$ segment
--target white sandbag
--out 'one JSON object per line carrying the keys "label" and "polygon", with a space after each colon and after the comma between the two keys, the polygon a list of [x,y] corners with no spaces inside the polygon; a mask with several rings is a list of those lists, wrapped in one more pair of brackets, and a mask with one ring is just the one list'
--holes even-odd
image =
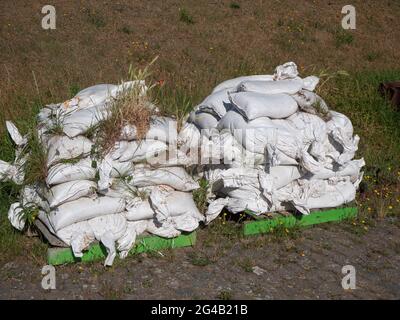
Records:
{"label": "white sandbag", "polygon": [[27,136],[22,136],[17,128],[14,124],[14,123],[10,121],[6,121],[6,127],[9,134],[11,138],[17,147],[22,147],[27,144],[28,141]]}
{"label": "white sandbag", "polygon": [[113,214],[109,215],[100,216],[87,221],[92,229],[96,239],[100,241],[106,248],[107,252],[107,256],[104,263],[105,266],[110,266],[112,265],[117,253],[115,245],[118,239],[124,235],[127,228],[127,222],[125,218],[122,214]]}
{"label": "white sandbag", "polygon": [[263,190],[276,190],[281,188],[285,186],[295,180],[301,178],[302,174],[298,166],[292,166],[287,165],[283,166],[277,166],[269,168],[269,173],[260,174],[260,184]]}
{"label": "white sandbag", "polygon": [[311,155],[315,157],[319,161],[324,162],[326,158],[325,149],[324,145],[328,139],[328,133],[327,129],[326,122],[319,117],[315,115],[304,112],[298,112],[285,119],[277,120],[273,120],[273,123],[278,126],[283,126],[294,134],[301,138],[303,145],[303,149],[308,150]]}
{"label": "white sandbag", "polygon": [[210,113],[206,112],[194,111],[190,114],[190,121],[196,125],[199,129],[211,129],[216,128],[219,119],[215,116]]}
{"label": "white sandbag", "polygon": [[118,145],[117,150],[113,154],[113,159],[122,162],[128,161],[137,162],[142,162],[152,158],[156,156],[160,153],[168,149],[167,144],[161,141],[153,140],[149,140],[145,140],[135,141],[120,141]]}
{"label": "white sandbag", "polygon": [[323,99],[319,96],[313,92],[306,90],[302,90],[291,96],[295,99],[298,104],[299,108],[303,111],[312,114],[329,116],[329,109],[327,105]]}
{"label": "white sandbag", "polygon": [[124,162],[116,161],[112,161],[111,166],[110,178],[117,178],[126,177],[132,175],[134,166],[133,163],[129,162],[130,161]]}
{"label": "white sandbag", "polygon": [[169,223],[165,222],[161,224],[154,220],[149,220],[146,229],[146,231],[157,236],[165,238],[173,238],[178,236],[182,233],[180,231],[176,229],[172,223]]}
{"label": "white sandbag", "polygon": [[345,177],[350,177],[353,183],[358,179],[362,167],[365,166],[365,162],[363,158],[362,159],[350,161],[343,165],[330,169],[331,168],[322,167],[318,170],[314,170],[314,174],[305,175],[305,178],[316,180],[317,179],[322,180],[334,178]]}
{"label": "white sandbag", "polygon": [[114,95],[117,90],[118,86],[110,84],[100,84],[91,86],[80,91],[76,94],[74,98],[63,103],[63,109],[69,104],[72,106],[76,104],[79,108],[88,108],[105,102],[109,98]]}
{"label": "white sandbag", "polygon": [[248,150],[255,153],[266,154],[267,163],[272,166],[281,165],[280,159],[282,158],[281,153],[294,160],[301,158],[302,154],[302,143],[299,137],[293,135],[288,131],[282,128],[272,127],[267,127],[261,128],[251,129],[241,131],[235,130],[233,134],[238,141]]}
{"label": "white sandbag", "polygon": [[289,80],[267,81],[244,81],[239,84],[237,88],[237,92],[253,92],[265,94],[294,94],[301,90],[304,85],[303,81],[298,79],[291,79]]}
{"label": "white sandbag", "polygon": [[232,167],[238,168],[243,167],[255,167],[261,165],[265,165],[265,155],[251,152],[245,149],[235,138],[230,132],[221,132],[220,138],[221,140],[220,147],[221,145],[221,159],[223,159],[223,163]]}
{"label": "white sandbag", "polygon": [[142,187],[160,185],[168,185],[176,190],[183,191],[191,191],[199,188],[198,183],[194,181],[192,177],[186,172],[184,168],[180,167],[169,167],[165,168],[160,168],[153,170],[146,168],[135,168],[134,172],[130,178],[129,184],[138,187]]}
{"label": "white sandbag", "polygon": [[40,191],[42,187],[40,183],[36,184],[30,185],[25,185],[22,189],[20,193],[20,202],[23,208],[24,207],[36,207],[43,211],[48,212],[50,211],[50,207],[47,201],[41,196],[39,191]]}
{"label": "white sandbag", "polygon": [[112,182],[112,178],[123,178],[129,176],[133,173],[133,163],[128,161],[124,162],[121,162],[117,160],[113,160],[111,154],[107,154],[100,162],[98,166],[98,171],[99,175],[98,186],[99,191],[106,191],[110,187]]}
{"label": "white sandbag", "polygon": [[268,173],[263,170],[245,167],[241,168],[235,168],[219,171],[213,178],[213,190],[227,194],[225,190],[231,191],[232,189],[251,186],[257,189],[263,190],[268,193],[270,193],[274,190],[281,188],[302,176],[301,172],[297,166],[279,166],[275,167],[271,167]]}
{"label": "white sandbag", "polygon": [[333,138],[335,142],[334,147],[338,149],[341,154],[337,160],[338,163],[343,165],[352,159],[358,149],[359,138],[358,134],[353,137],[353,127],[351,121],[344,115],[334,111],[330,111],[331,119],[327,123],[327,128],[329,135]]}
{"label": "white sandbag", "polygon": [[[148,130],[145,136],[145,139],[157,140],[171,144],[176,144],[177,134],[177,123],[174,119],[167,117],[153,116],[150,121]],[[129,141],[137,139],[137,134],[135,125],[127,125],[123,127],[120,139]]]}
{"label": "white sandbag", "polygon": [[343,135],[349,139],[353,138],[354,131],[353,126],[349,118],[343,114],[335,111],[330,111],[331,117],[332,117],[327,123],[327,127],[330,132],[335,131],[335,129],[339,129],[342,131]]}
{"label": "white sandbag", "polygon": [[48,124],[52,121],[50,120],[55,117],[61,105],[61,103],[56,103],[58,104],[50,104],[46,105],[42,108],[39,111],[37,118],[39,125],[42,124]]}
{"label": "white sandbag", "polygon": [[89,108],[97,105],[109,102],[117,97],[121,93],[125,90],[127,90],[135,86],[139,86],[140,92],[142,94],[146,94],[147,88],[144,81],[128,81],[130,82],[125,82],[120,85],[104,84],[95,85],[87,88],[77,93],[75,97],[62,103],[60,107],[61,108],[66,111],[75,111],[81,109]]}
{"label": "white sandbag", "polygon": [[226,207],[229,211],[233,213],[237,213],[249,210],[256,214],[261,214],[275,211],[284,210],[284,207],[279,206],[279,207],[271,205],[260,190],[252,186],[244,186],[239,188],[228,191],[227,194],[229,201]]}
{"label": "white sandbag", "polygon": [[274,125],[270,118],[266,117],[261,117],[256,119],[252,121],[246,121],[240,113],[234,110],[229,110],[225,115],[219,122],[217,126],[218,130],[228,129],[233,135],[234,130],[240,130],[255,129],[261,127],[274,127]]}
{"label": "white sandbag", "polygon": [[87,198],[81,198],[61,205],[49,213],[49,219],[55,230],[57,231],[65,227],[74,223],[90,219],[99,216],[118,213],[124,211],[125,207],[125,202],[121,199],[109,197],[99,197],[95,199]]}
{"label": "white sandbag", "polygon": [[297,77],[298,75],[297,65],[293,62],[287,62],[287,63],[277,66],[275,70],[274,76],[274,80],[278,80],[293,79]]}
{"label": "white sandbag", "polygon": [[127,227],[125,232],[117,241],[118,245],[117,250],[118,248],[120,258],[123,259],[127,257],[131,249],[135,244],[136,238],[140,235],[145,232],[147,228],[148,222],[147,220],[142,220],[140,221],[127,221]]}
{"label": "white sandbag", "polygon": [[11,205],[8,212],[8,218],[12,226],[18,230],[22,231],[24,229],[26,221],[22,214],[23,213],[23,209],[20,203],[18,202],[11,204]]}
{"label": "white sandbag", "polygon": [[94,240],[100,241],[105,247],[107,251],[107,256],[104,264],[107,266],[112,266],[116,253],[115,242],[125,235],[127,228],[127,223],[123,215],[119,214],[112,214],[98,217],[85,221],[75,223],[59,230],[56,235],[67,244],[71,246],[75,257],[83,257],[83,250],[87,249]]}
{"label": "white sandbag", "polygon": [[315,141],[321,142],[326,140],[328,135],[326,122],[319,117],[315,115],[303,112],[297,112],[283,121],[287,121],[295,130],[302,135],[304,140],[306,144],[310,144]]}
{"label": "white sandbag", "polygon": [[144,200],[139,197],[132,199],[129,203],[126,208],[126,212],[124,212],[125,216],[128,221],[136,221],[153,219],[155,216],[155,212],[151,206],[149,200],[147,199]]}
{"label": "white sandbag", "polygon": [[187,166],[192,164],[190,157],[186,153],[179,149],[178,150],[176,145],[172,145],[168,145],[168,150],[160,153],[156,156],[147,160],[146,163],[147,164],[154,168],[163,167]]}
{"label": "white sandbag", "polygon": [[197,149],[200,143],[201,138],[201,134],[199,129],[193,124],[188,122],[186,122],[183,126],[178,135],[177,142],[178,147],[185,152],[189,151],[190,150]]}
{"label": "white sandbag", "polygon": [[354,200],[356,195],[356,188],[354,184],[349,181],[341,182],[337,184],[331,184],[325,180],[313,180],[303,187],[300,197],[294,198],[292,202],[297,209],[304,214],[308,214],[311,209],[328,208],[337,207],[348,203]]}
{"label": "white sandbag", "polygon": [[302,79],[303,81],[303,89],[310,91],[314,91],[319,82],[320,79],[318,77],[314,76],[309,76],[307,77]]}
{"label": "white sandbag", "polygon": [[85,158],[80,160],[76,163],[60,163],[53,166],[49,168],[46,180],[47,185],[54,185],[71,181],[80,180],[94,180],[96,173],[96,169],[92,167],[95,166],[93,162],[90,158]]}
{"label": "white sandbag", "polygon": [[218,119],[222,118],[225,114],[231,107],[229,99],[227,92],[232,89],[224,89],[213,93],[204,99],[199,105],[194,108],[195,111],[198,111],[212,114],[218,118]]}
{"label": "white sandbag", "polygon": [[18,169],[13,165],[7,162],[0,160],[0,181],[3,181],[14,180],[15,178],[18,174]]}
{"label": "white sandbag", "polygon": [[219,198],[210,202],[207,208],[207,210],[205,214],[205,224],[208,224],[212,221],[217,218],[225,207],[226,206],[227,206],[229,202],[229,198]]}
{"label": "white sandbag", "polygon": [[213,89],[212,93],[215,93],[224,90],[235,90],[239,84],[240,83],[244,81],[272,81],[274,76],[270,75],[252,75],[250,76],[243,76],[232,79],[227,80],[223,82],[218,85]]}
{"label": "white sandbag", "polygon": [[66,160],[73,159],[80,157],[84,157],[88,155],[91,151],[93,144],[88,138],[81,136],[76,137],[72,139],[66,136],[54,136],[48,140],[48,144],[47,163],[48,167],[62,160]]}
{"label": "white sandbag", "polygon": [[80,258],[83,256],[83,251],[88,249],[91,243],[93,243],[96,239],[93,231],[88,221],[81,221],[83,222],[78,222],[68,226],[60,229],[59,231],[55,233],[63,242],[70,246],[75,257]]}
{"label": "white sandbag", "polygon": [[0,181],[12,181],[18,185],[23,184],[25,177],[25,172],[24,167],[26,162],[28,158],[28,154],[24,150],[27,143],[27,136],[22,137],[15,125],[10,121],[6,121],[6,126],[9,134],[11,138],[16,146],[15,153],[15,158],[13,162],[14,163],[10,163],[0,160]]}
{"label": "white sandbag", "polygon": [[171,118],[167,117],[156,116],[158,117],[152,117],[149,129],[145,136],[147,140],[157,140],[171,144],[176,144],[177,138],[177,121]]}
{"label": "white sandbag", "polygon": [[105,104],[103,104],[80,110],[79,110],[64,117],[62,127],[63,127],[63,131],[68,137],[73,138],[79,135],[86,133],[89,129],[93,127],[103,120],[108,119],[110,112]]}
{"label": "white sandbag", "polygon": [[296,101],[290,96],[286,94],[276,94],[270,95],[254,92],[239,92],[230,94],[230,100],[234,108],[236,108],[246,119],[251,120],[261,117],[266,117],[278,119],[285,118],[296,112],[298,108]]}
{"label": "white sandbag", "polygon": [[199,226],[199,222],[200,220],[198,218],[194,217],[190,214],[185,214],[183,215],[182,215],[171,217],[171,222],[175,229],[176,229],[183,232],[191,232],[198,228]]}
{"label": "white sandbag", "polygon": [[64,203],[79,199],[79,198],[92,196],[96,194],[97,183],[92,181],[86,180],[75,180],[56,185],[49,189],[46,189],[42,191],[44,198],[48,201],[50,208],[54,208]]}
{"label": "white sandbag", "polygon": [[168,219],[168,217],[188,214],[201,221],[205,218],[199,211],[194,201],[191,193],[187,193],[178,191],[165,191],[161,188],[155,188],[150,195],[150,203],[152,207],[156,213],[156,217],[159,222],[162,222]]}
{"label": "white sandbag", "polygon": [[219,123],[218,129],[229,129],[232,134],[236,139],[248,151],[264,155],[268,145],[268,160],[275,165],[286,164],[297,164],[296,159],[299,155],[299,151],[302,145],[300,140],[290,132],[284,128],[278,127],[267,117],[262,117],[248,122],[243,119],[241,115],[234,111],[229,111]]}
{"label": "white sandbag", "polygon": [[[156,218],[156,214],[148,200],[143,200],[136,198],[129,206],[124,214],[127,220],[131,221],[135,221],[152,220]],[[176,229],[181,231],[190,232],[197,228],[199,225],[200,217],[195,216],[190,212],[183,214],[178,210],[168,213],[172,215],[167,218],[174,227]]]}

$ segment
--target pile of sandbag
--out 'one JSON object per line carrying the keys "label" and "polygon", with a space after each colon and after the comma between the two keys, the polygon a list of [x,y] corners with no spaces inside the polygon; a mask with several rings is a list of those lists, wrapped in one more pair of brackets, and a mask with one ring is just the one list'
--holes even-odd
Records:
{"label": "pile of sandbag", "polygon": [[[295,63],[291,62],[277,67],[274,75],[258,75],[235,78],[221,83],[190,114],[180,130],[175,119],[154,114],[151,118],[145,137],[139,137],[136,126],[128,123],[119,130],[118,139],[106,153],[99,153],[96,126],[109,118],[111,107],[126,90],[139,89],[140,95],[146,95],[147,87],[143,81],[126,82],[120,85],[97,85],[81,91],[72,99],[59,104],[48,105],[41,110],[38,116],[37,135],[46,157],[46,179],[23,187],[20,201],[11,205],[8,215],[13,226],[20,230],[24,228],[26,217],[34,215],[51,233],[72,249],[77,258],[94,241],[101,241],[109,253],[105,265],[111,265],[117,252],[124,258],[134,244],[137,236],[146,232],[164,237],[176,237],[183,231],[189,232],[197,228],[200,221],[210,222],[218,216],[224,208],[233,213],[250,212],[257,215],[290,210],[308,214],[310,210],[340,206],[354,200],[362,175],[361,169],[365,164],[363,159],[353,160],[358,147],[359,137],[354,134],[351,121],[343,114],[330,110],[322,98],[314,92],[319,80],[315,75],[300,79]],[[30,150],[28,137],[23,137],[11,122],[7,122],[7,128],[16,146],[16,154],[14,163],[0,162],[0,180],[10,180],[22,185]],[[191,192],[199,187],[198,179],[208,180],[207,197],[209,204],[205,217],[198,211]],[[157,112],[157,107],[150,102],[145,106]]]}
{"label": "pile of sandbag", "polygon": [[200,158],[198,174],[209,181],[209,205],[206,218],[207,223],[216,218],[224,208],[234,213],[242,212],[248,210],[255,214],[269,213],[296,209],[306,215],[313,209],[336,207],[354,200],[358,186],[362,178],[360,170],[365,164],[363,159],[352,160],[358,147],[359,137],[353,134],[352,122],[343,114],[330,110],[322,98],[314,92],[319,80],[315,75],[300,79],[296,66],[293,61],[277,67],[274,75],[258,75],[235,78],[219,84],[207,98],[194,109],[178,138],[178,142],[191,151],[193,164]]}
{"label": "pile of sandbag", "polygon": [[[72,248],[75,257],[81,257],[83,251],[95,240],[101,241],[108,251],[108,256],[104,264],[111,265],[118,251],[122,258],[126,256],[134,244],[137,236],[146,232],[164,237],[177,237],[182,231],[189,232],[195,229],[204,218],[196,208],[191,191],[199,187],[183,166],[185,161],[183,155],[178,159],[176,121],[171,118],[154,115],[150,121],[146,137],[138,139],[135,126],[127,124],[122,130],[120,138],[106,155],[96,152],[96,125],[111,116],[111,106],[124,90],[129,90],[136,86],[140,86],[141,94],[146,94],[147,88],[143,82],[134,81],[116,85],[97,85],[81,91],[72,99],[59,104],[48,105],[41,110],[38,116],[37,135],[47,160],[43,165],[47,173],[45,180],[23,187],[20,201],[11,205],[8,215],[13,226],[22,231],[25,225],[26,214],[36,213],[36,219],[46,226],[50,233]],[[22,137],[12,122],[7,122],[7,128],[16,145],[16,160],[12,164],[0,161],[0,180],[11,180],[19,184],[23,184],[25,163],[29,155],[28,137]],[[150,102],[147,108],[156,108]]]}

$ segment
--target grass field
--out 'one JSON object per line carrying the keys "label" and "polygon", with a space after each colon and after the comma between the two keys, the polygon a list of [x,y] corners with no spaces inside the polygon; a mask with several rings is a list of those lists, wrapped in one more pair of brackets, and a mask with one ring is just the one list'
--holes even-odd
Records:
{"label": "grass field", "polygon": [[[240,75],[263,73],[272,73],[275,66],[288,61],[296,61],[302,75],[320,75],[328,82],[318,90],[331,108],[348,115],[361,139],[358,157],[364,157],[367,163],[365,179],[357,200],[363,219],[375,219],[398,214],[400,210],[400,114],[379,95],[377,89],[380,82],[400,79],[400,51],[399,30],[400,1],[365,2],[360,0],[352,1],[357,10],[357,30],[347,31],[341,29],[341,7],[347,3],[340,1],[203,1],[152,1],[134,2],[125,0],[117,1],[52,1],[57,11],[57,30],[45,30],[41,28],[41,4],[26,0],[0,2],[0,76],[0,159],[7,161],[13,160],[13,147],[4,129],[4,120],[13,120],[24,133],[34,125],[34,117],[41,105],[66,100],[85,87],[99,83],[117,83],[126,75],[129,64],[144,65],[158,55],[159,59],[153,69],[152,79],[164,85],[158,89],[157,102],[166,112],[181,116],[208,94],[218,82]],[[46,245],[37,240],[24,237],[11,228],[7,220],[8,205],[18,198],[18,187],[10,183],[0,183],[0,260],[7,261],[15,257],[27,257],[34,260],[42,259]],[[337,75],[337,71],[347,71],[348,76]]]}

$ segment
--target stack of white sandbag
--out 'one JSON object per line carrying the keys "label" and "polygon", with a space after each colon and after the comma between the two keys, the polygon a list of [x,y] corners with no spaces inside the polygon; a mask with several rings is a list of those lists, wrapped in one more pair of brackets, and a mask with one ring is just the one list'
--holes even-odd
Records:
{"label": "stack of white sandbag", "polygon": [[[118,251],[122,258],[126,256],[134,244],[137,236],[145,232],[169,238],[178,236],[182,232],[189,232],[195,229],[204,218],[197,209],[192,197],[191,191],[198,188],[198,183],[183,169],[184,157],[170,157],[178,154],[177,143],[176,120],[166,117],[152,116],[147,133],[145,138],[137,139],[136,128],[132,125],[126,125],[123,129],[120,138],[106,155],[96,152],[96,133],[87,134],[98,124],[109,117],[112,103],[120,93],[135,86],[140,86],[141,94],[146,94],[147,88],[143,82],[133,81],[118,86],[105,84],[93,86],[78,93],[74,98],[63,103],[50,105],[43,108],[38,115],[38,136],[47,158],[46,168],[47,172],[46,181],[23,187],[20,201],[11,205],[8,216],[13,226],[22,231],[25,224],[24,213],[36,211],[39,219],[49,230],[67,245],[72,247],[75,257],[81,257],[83,251],[95,240],[101,241],[108,251],[108,256],[104,264],[111,265]],[[29,146],[25,148],[27,144],[27,137],[22,137],[14,125],[8,121],[7,128],[17,147],[16,161],[12,164],[0,162],[0,178],[21,184],[24,179],[23,172]],[[148,108],[156,108],[150,102]]]}
{"label": "stack of white sandbag", "polygon": [[297,66],[292,62],[276,67],[275,75],[258,75],[235,78],[219,84],[207,98],[194,109],[178,138],[178,143],[191,150],[193,163],[200,157],[199,175],[207,179],[210,186],[210,202],[206,219],[209,223],[225,208],[234,213],[248,210],[258,214],[297,209],[304,214],[308,214],[311,209],[336,207],[354,200],[357,188],[362,178],[360,170],[365,164],[363,159],[352,160],[358,148],[359,137],[353,134],[353,127],[350,120],[344,115],[330,110],[324,100],[314,92],[319,80],[315,75],[303,79],[298,76]]}

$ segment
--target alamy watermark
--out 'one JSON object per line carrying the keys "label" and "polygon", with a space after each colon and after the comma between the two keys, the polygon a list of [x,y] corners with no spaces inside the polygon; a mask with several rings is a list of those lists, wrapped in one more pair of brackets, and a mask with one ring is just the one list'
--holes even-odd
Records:
{"label": "alamy watermark", "polygon": [[52,290],[56,289],[56,271],[54,266],[50,265],[46,265],[42,267],[41,273],[44,277],[42,278],[41,285],[44,290]]}
{"label": "alamy watermark", "polygon": [[356,8],[352,5],[347,5],[343,7],[341,13],[346,15],[342,18],[342,20],[341,25],[342,23],[342,28],[346,30],[352,29],[352,30],[356,29]]}
{"label": "alamy watermark", "polygon": [[43,5],[41,12],[46,15],[42,18],[41,24],[42,28],[46,30],[51,29],[53,30],[56,29],[56,10],[54,6],[50,5],[45,5],[44,7]]}
{"label": "alamy watermark", "polygon": [[342,285],[343,290],[355,290],[356,288],[356,270],[354,266],[350,265],[344,265],[342,269],[342,274],[346,275],[342,278],[341,286]]}

